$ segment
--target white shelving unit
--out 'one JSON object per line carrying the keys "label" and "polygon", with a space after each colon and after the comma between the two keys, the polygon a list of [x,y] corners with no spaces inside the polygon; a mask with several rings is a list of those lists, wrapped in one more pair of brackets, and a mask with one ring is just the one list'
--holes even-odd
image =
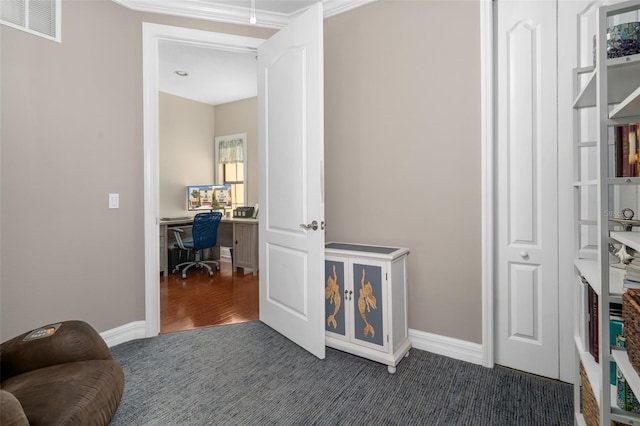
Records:
{"label": "white shelving unit", "polygon": [[[611,348],[609,344],[609,303],[621,303],[625,268],[611,266],[609,243],[619,246],[623,244],[640,252],[640,232],[625,231],[621,223],[611,222],[612,218],[619,218],[615,209],[629,207],[640,215],[640,181],[638,177],[616,177],[613,139],[613,126],[640,123],[640,54],[610,59],[607,58],[607,29],[617,24],[640,20],[640,0],[631,0],[599,7],[594,17],[596,47],[593,66],[574,68],[574,203],[575,267],[576,271],[574,337],[576,352],[576,384],[581,383],[579,365],[582,364],[598,405],[599,417],[596,424],[609,425],[613,421],[629,424],[640,424],[640,415],[624,411],[616,405],[616,387],[610,385],[610,361],[616,362],[629,385],[636,395],[640,396],[640,378],[630,363],[625,350]],[[591,287],[598,296],[598,341],[599,363],[595,360],[589,349],[587,286]],[[575,424],[588,424],[595,420],[584,418],[581,409],[581,386],[575,385]],[[632,206],[626,198],[629,193],[637,194]],[[591,44],[591,38],[580,42]]]}

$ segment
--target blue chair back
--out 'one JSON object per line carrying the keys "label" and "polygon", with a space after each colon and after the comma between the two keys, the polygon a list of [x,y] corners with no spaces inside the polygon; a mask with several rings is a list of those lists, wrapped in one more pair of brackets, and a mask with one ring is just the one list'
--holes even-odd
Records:
{"label": "blue chair back", "polygon": [[192,230],[193,246],[194,249],[200,249],[209,248],[215,246],[217,241],[217,230],[223,214],[219,212],[210,212],[208,213],[198,213],[194,218]]}

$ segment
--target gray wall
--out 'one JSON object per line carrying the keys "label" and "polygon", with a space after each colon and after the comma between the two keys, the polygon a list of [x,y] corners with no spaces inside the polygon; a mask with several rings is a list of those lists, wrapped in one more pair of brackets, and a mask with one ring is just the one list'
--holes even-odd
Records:
{"label": "gray wall", "polygon": [[215,136],[222,136],[240,133],[247,133],[247,157],[246,161],[247,173],[247,180],[246,184],[247,196],[247,206],[252,206],[259,201],[258,193],[258,125],[257,98],[255,97],[215,106],[215,115],[216,119]]}
{"label": "gray wall", "polygon": [[160,164],[159,191],[160,217],[177,217],[191,214],[186,209],[186,194],[185,189],[186,185],[210,184],[215,182],[215,172],[214,143],[215,137],[239,133],[247,133],[247,173],[248,205],[253,206],[258,200],[257,98],[250,98],[215,106],[160,92],[159,101],[160,126],[159,130],[160,148],[159,158]]}
{"label": "gray wall", "polygon": [[160,165],[159,182],[159,205],[160,217],[178,217],[187,215],[186,204],[186,185],[205,185],[214,183],[214,106],[162,92],[159,92],[159,161]]}
{"label": "gray wall", "polygon": [[408,260],[409,328],[480,343],[482,339],[481,266],[481,227],[480,8],[479,1],[379,1],[325,20],[325,155],[327,240],[408,247],[411,251]]}
{"label": "gray wall", "polygon": [[[108,1],[63,1],[62,45],[1,26],[1,103],[0,212],[0,341],[45,323],[72,318],[85,319],[101,332],[144,318],[144,289],[142,68],[141,25],[144,21],[266,38],[274,32],[270,30],[135,12]],[[480,151],[480,89],[479,2],[417,2],[379,1],[325,20],[325,155],[327,239],[409,247],[410,328],[476,342],[481,342]],[[107,210],[107,193],[120,192],[120,210]]]}
{"label": "gray wall", "polygon": [[[71,318],[86,320],[101,332],[135,321],[144,320],[143,146],[142,60],[142,21],[264,38],[274,34],[273,30],[135,12],[110,1],[63,1],[61,44],[0,25],[1,148],[0,169],[1,214],[0,219],[0,341],[40,325]],[[108,210],[109,192],[120,193],[120,209]]]}

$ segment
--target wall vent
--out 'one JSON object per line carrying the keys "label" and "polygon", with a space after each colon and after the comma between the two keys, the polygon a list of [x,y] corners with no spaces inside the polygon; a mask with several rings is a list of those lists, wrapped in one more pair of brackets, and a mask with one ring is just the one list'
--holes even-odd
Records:
{"label": "wall vent", "polygon": [[60,26],[61,28],[61,0],[0,0],[0,22],[1,24],[52,40],[59,42],[61,41]]}

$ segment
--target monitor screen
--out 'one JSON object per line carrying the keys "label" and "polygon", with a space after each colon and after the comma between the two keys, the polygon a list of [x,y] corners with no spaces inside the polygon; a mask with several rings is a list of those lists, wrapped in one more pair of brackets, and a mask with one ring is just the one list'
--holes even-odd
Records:
{"label": "monitor screen", "polygon": [[194,185],[190,186],[187,186],[187,211],[212,210],[217,210],[230,209],[232,205],[230,186],[228,185]]}

